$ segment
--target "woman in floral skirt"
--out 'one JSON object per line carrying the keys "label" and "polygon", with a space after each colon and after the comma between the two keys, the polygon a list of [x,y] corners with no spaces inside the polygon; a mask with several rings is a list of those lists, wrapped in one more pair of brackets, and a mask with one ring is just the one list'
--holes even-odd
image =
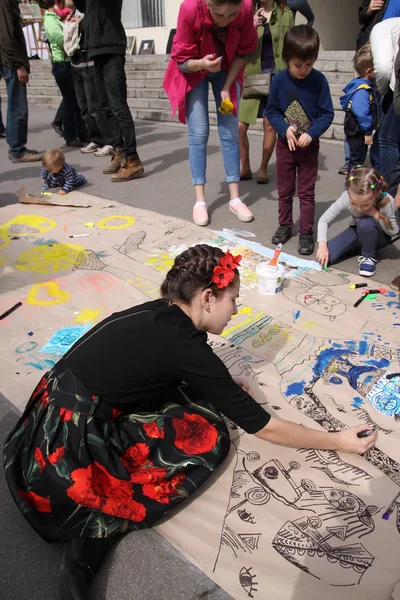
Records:
{"label": "woman in floral skirt", "polygon": [[60,571],[60,587],[62,600],[87,600],[90,583],[111,545],[126,531],[149,527],[199,488],[226,457],[229,449],[229,436],[221,412],[246,431],[268,441],[299,447],[317,448],[362,453],[375,444],[376,434],[360,440],[357,435],[366,425],[338,433],[319,432],[270,416],[253,398],[245,381],[232,378],[222,362],[207,343],[207,332],[220,334],[235,313],[240,282],[238,270],[240,258],[206,245],[197,245],[179,254],[161,287],[162,298],[113,314],[84,335],[38,384],[21,418],[8,437],[4,449],[4,461],[6,477],[13,498],[25,518],[44,539],[50,542],[66,542]]}

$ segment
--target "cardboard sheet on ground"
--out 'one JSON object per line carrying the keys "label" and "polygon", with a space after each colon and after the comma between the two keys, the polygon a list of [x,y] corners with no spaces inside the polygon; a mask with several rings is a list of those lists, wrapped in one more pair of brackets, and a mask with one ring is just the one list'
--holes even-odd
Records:
{"label": "cardboard sheet on ground", "polygon": [[[288,449],[263,442],[228,423],[232,438],[231,455],[212,482],[183,508],[157,527],[157,531],[183,552],[236,599],[323,600],[389,600],[399,579],[400,515],[400,423],[400,378],[387,379],[386,374],[399,372],[400,305],[394,292],[378,296],[376,300],[352,307],[361,292],[347,287],[360,279],[335,270],[324,271],[312,269],[313,263],[286,260],[288,277],[279,296],[260,296],[256,289],[255,266],[264,258],[239,238],[230,238],[179,220],[85,195],[90,208],[14,205],[1,209],[0,242],[0,314],[21,300],[24,305],[0,322],[0,390],[21,410],[40,377],[89,327],[114,312],[158,296],[159,285],[177,253],[192,243],[208,242],[244,255],[239,312],[221,336],[213,336],[209,342],[234,375],[248,378],[258,401],[274,414],[321,430],[334,431],[364,423],[379,429],[378,447],[363,457],[332,452]],[[86,232],[91,236],[70,239]]]}

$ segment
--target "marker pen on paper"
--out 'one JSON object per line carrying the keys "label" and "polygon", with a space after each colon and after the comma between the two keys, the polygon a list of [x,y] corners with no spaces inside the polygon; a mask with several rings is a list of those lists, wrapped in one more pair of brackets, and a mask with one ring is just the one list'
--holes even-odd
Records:
{"label": "marker pen on paper", "polygon": [[359,283],[357,284],[353,284],[349,286],[349,289],[358,289],[363,287],[367,287],[368,284],[366,283]]}
{"label": "marker pen on paper", "polygon": [[0,320],[1,320],[8,316],[17,309],[21,306],[22,306],[22,302],[19,302],[2,314],[0,316]]}
{"label": "marker pen on paper", "polygon": [[69,238],[73,238],[84,237],[90,236],[93,234],[89,233],[86,233],[82,234],[70,235]]}
{"label": "marker pen on paper", "polygon": [[391,373],[386,375],[386,379],[390,380],[397,377],[400,377],[400,373]]}
{"label": "marker pen on paper", "polygon": [[356,307],[358,307],[364,299],[365,299],[369,292],[367,291],[365,292],[363,292],[362,296],[357,300],[353,306]]}
{"label": "marker pen on paper", "polygon": [[383,294],[387,292],[387,289],[385,288],[380,288],[376,289],[368,290],[368,294],[377,294],[381,293]]}

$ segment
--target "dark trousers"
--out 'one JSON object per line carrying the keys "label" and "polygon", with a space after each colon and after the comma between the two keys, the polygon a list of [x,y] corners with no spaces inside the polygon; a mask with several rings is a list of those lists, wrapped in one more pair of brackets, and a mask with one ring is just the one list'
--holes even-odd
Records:
{"label": "dark trousers", "polygon": [[128,158],[138,159],[136,144],[135,128],[132,116],[127,103],[127,87],[124,67],[125,55],[101,55],[94,57],[96,86],[98,101],[98,116],[97,123],[104,139],[104,143],[118,149]]}
{"label": "dark trousers", "polygon": [[55,116],[53,120],[53,124],[57,125],[62,128],[63,124],[62,120],[63,100],[61,100],[61,102],[58,108]]}
{"label": "dark trousers", "polygon": [[27,141],[28,119],[28,110],[26,86],[22,85],[19,81],[17,71],[0,64],[0,76],[2,76],[6,83],[8,103],[7,112],[7,120],[6,139],[10,148],[11,154],[15,157],[21,157],[27,150],[26,145]]}
{"label": "dark trousers", "polygon": [[297,178],[297,191],[300,203],[300,232],[312,234],[314,227],[315,201],[315,187],[318,171],[319,141],[315,141],[305,148],[297,148],[293,151],[290,151],[286,141],[279,137],[276,148],[276,163],[279,203],[279,225],[293,227],[293,200],[296,190],[296,176]]}
{"label": "dark trousers", "polygon": [[4,134],[5,132],[5,128],[2,117],[1,104],[1,96],[0,98],[0,134]]}
{"label": "dark trousers", "polygon": [[381,162],[381,174],[386,181],[389,177],[391,172],[400,156],[400,116],[395,115],[393,105],[391,105],[383,120],[380,130],[379,138]]}
{"label": "dark trousers", "polygon": [[87,128],[88,132],[89,142],[93,142],[103,147],[103,139],[96,121],[97,115],[97,98],[95,81],[94,66],[80,66],[76,67],[72,66],[72,73],[76,97],[82,118]]}
{"label": "dark trousers", "polygon": [[358,218],[354,224],[328,242],[329,260],[329,264],[334,264],[347,255],[353,252],[359,251],[362,256],[368,258],[375,258],[377,250],[381,249],[387,246],[391,240],[390,236],[385,233],[379,223],[372,217],[367,216]]}
{"label": "dark trousers", "polygon": [[70,62],[54,62],[52,68],[52,72],[63,98],[62,109],[62,115],[64,139],[68,142],[75,140],[79,138],[82,142],[88,142],[88,135],[86,127],[82,119],[78,105],[74,88],[71,69],[72,69]]}
{"label": "dark trousers", "polygon": [[[347,140],[350,150],[349,161],[348,166],[349,170],[360,165],[364,165],[368,152],[368,146],[364,142],[364,134],[360,132],[360,135],[347,136]],[[378,132],[375,132],[373,139],[373,143],[370,147],[370,161],[372,166],[380,173],[380,156]]]}
{"label": "dark trousers", "polygon": [[394,167],[389,177],[387,182],[388,186],[388,193],[393,197],[395,197],[397,193],[398,187],[400,184],[400,160],[399,158],[396,162]]}

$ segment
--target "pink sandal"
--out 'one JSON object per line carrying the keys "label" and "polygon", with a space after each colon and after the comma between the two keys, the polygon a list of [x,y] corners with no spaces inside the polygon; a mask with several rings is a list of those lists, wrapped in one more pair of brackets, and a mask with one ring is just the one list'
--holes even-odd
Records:
{"label": "pink sandal", "polygon": [[229,203],[229,211],[236,215],[239,220],[243,222],[249,222],[253,220],[254,216],[250,209],[239,199],[235,199]]}
{"label": "pink sandal", "polygon": [[193,210],[193,220],[196,225],[200,226],[204,226],[208,225],[209,221],[208,211],[207,210],[206,203],[204,202],[198,202],[194,205]]}

